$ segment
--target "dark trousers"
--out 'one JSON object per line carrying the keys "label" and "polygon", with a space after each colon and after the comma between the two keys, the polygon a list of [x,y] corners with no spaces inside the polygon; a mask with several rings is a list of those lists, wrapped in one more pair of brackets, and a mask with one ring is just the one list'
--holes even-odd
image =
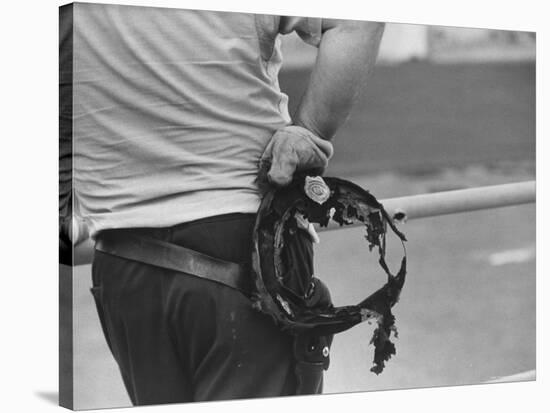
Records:
{"label": "dark trousers", "polygon": [[[110,349],[118,364],[125,386],[134,405],[292,395],[296,393],[292,337],[283,332],[266,316],[252,309],[250,300],[240,292],[229,287],[183,273],[161,268],[96,251],[92,268],[93,285],[92,289],[103,330]],[[148,235],[181,245],[227,261],[247,264],[250,260],[254,214],[230,214],[163,229],[143,229]],[[309,250],[308,265],[312,265],[312,253],[309,245]]]}

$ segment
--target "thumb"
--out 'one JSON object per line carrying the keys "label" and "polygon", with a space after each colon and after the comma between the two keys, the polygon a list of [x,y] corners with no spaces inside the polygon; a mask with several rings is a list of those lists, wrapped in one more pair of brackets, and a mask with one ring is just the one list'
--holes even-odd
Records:
{"label": "thumb", "polygon": [[286,152],[282,154],[276,150],[273,154],[271,167],[268,173],[268,178],[271,183],[280,186],[286,186],[291,182],[298,163],[298,160],[295,154]]}

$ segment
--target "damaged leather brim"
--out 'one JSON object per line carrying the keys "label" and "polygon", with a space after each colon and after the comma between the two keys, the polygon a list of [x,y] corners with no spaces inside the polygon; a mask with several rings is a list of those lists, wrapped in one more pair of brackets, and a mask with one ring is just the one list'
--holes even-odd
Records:
{"label": "damaged leather brim", "polygon": [[[254,307],[263,313],[269,315],[283,329],[295,335],[306,333],[310,335],[324,336],[342,332],[366,320],[372,320],[378,322],[371,341],[375,348],[373,371],[378,374],[383,370],[385,363],[396,351],[390,336],[396,335],[395,320],[391,310],[398,300],[405,281],[406,271],[406,256],[402,259],[399,271],[394,276],[390,271],[386,262],[386,235],[388,226],[397,235],[404,247],[405,236],[397,229],[381,203],[370,193],[352,182],[337,178],[323,178],[304,174],[296,177],[289,186],[270,190],[264,195],[257,216],[254,231],[252,259],[252,271],[255,287],[252,298]],[[281,258],[285,247],[285,236],[296,226],[295,213],[300,214],[310,222],[325,226],[332,220],[342,225],[359,222],[364,224],[369,251],[376,248],[379,255],[379,264],[387,275],[387,283],[356,305],[314,308],[307,306],[305,297],[299,296],[284,284],[286,268]]]}

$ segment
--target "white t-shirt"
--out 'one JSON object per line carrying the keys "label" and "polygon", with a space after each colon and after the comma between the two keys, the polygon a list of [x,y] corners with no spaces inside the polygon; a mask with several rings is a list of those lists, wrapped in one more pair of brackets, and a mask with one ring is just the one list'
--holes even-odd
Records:
{"label": "white t-shirt", "polygon": [[165,227],[206,217],[235,212],[255,213],[260,203],[255,181],[259,159],[267,143],[275,131],[291,122],[287,107],[287,96],[279,90],[278,75],[282,59],[278,34],[296,31],[307,42],[317,46],[321,36],[321,20],[316,19],[160,8],[77,3],[73,5],[73,17],[72,44],[72,114],[60,113],[72,117],[74,214],[88,224],[92,234],[105,228]]}

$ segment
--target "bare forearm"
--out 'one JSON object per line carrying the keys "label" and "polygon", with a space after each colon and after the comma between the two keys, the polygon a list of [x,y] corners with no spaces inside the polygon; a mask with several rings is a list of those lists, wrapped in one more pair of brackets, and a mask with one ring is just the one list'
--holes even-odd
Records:
{"label": "bare forearm", "polygon": [[341,125],[347,118],[353,105],[360,91],[365,85],[366,81],[374,66],[384,27],[383,23],[363,22],[330,21],[322,37],[316,62],[307,87],[294,117],[295,124],[306,128],[324,139],[331,139]]}

